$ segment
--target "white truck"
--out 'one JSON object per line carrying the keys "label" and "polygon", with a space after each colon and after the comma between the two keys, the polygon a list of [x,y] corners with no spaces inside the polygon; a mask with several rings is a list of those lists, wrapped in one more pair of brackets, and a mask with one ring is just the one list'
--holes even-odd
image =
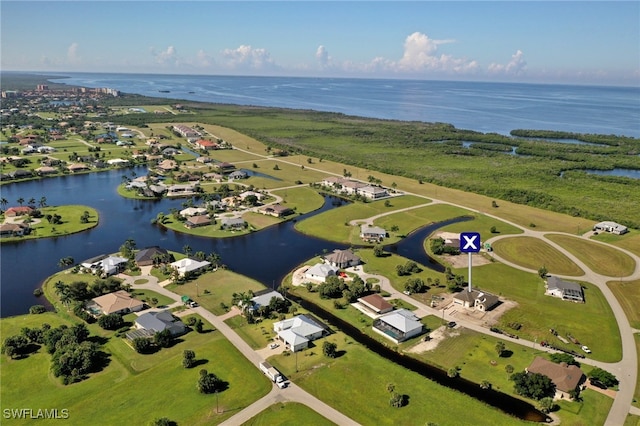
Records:
{"label": "white truck", "polygon": [[259,364],[260,370],[264,372],[264,374],[272,380],[278,387],[282,388],[286,387],[286,383],[283,376],[277,369],[272,366],[268,362],[264,361]]}

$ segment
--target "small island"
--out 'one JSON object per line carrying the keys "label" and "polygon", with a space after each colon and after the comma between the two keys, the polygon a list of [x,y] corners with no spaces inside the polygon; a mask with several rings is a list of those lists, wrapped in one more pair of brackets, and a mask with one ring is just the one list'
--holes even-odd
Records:
{"label": "small island", "polygon": [[7,199],[2,199],[3,210],[0,215],[0,243],[20,241],[30,239],[57,237],[85,231],[99,225],[99,216],[97,210],[89,206],[77,205],[47,206],[45,197],[42,198],[37,206],[34,199],[25,206],[23,198],[18,200],[19,205],[7,207],[8,203]]}

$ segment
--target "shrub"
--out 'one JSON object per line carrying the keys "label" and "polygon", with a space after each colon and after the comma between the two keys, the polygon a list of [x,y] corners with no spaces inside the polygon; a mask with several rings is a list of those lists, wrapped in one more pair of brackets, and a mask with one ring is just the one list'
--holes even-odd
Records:
{"label": "shrub", "polygon": [[111,314],[107,315],[104,315],[98,318],[98,325],[102,328],[106,330],[115,330],[120,328],[124,326],[124,321],[120,314]]}
{"label": "shrub", "polygon": [[46,308],[42,305],[34,305],[29,308],[29,313],[32,314],[41,314],[45,312],[46,312]]}
{"label": "shrub", "polygon": [[149,339],[141,337],[137,338],[135,338],[132,343],[134,348],[138,353],[145,354],[150,352],[152,347],[151,342]]}

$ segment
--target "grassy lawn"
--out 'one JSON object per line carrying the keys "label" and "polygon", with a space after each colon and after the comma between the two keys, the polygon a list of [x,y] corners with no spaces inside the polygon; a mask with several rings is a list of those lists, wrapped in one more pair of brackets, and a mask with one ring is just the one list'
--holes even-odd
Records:
{"label": "grassy lawn", "polygon": [[[299,385],[309,392],[363,425],[374,425],[424,424],[431,422],[444,425],[452,423],[451,407],[465,407],[465,416],[455,416],[455,425],[472,425],[485,424],[516,425],[525,423],[494,409],[489,408],[484,404],[460,393],[441,386],[370,351],[338,331],[326,339],[336,343],[339,351],[344,351],[343,355],[335,359],[330,359],[323,356],[317,347],[299,353],[296,357],[281,355],[271,358],[270,362]],[[389,383],[395,384],[396,391],[409,397],[408,405],[400,409],[389,407],[389,394],[386,388]],[[365,393],[360,397],[354,397],[354,390]]]}
{"label": "grassy lawn", "polygon": [[318,426],[333,425],[334,423],[325,418],[310,408],[300,403],[287,402],[283,403],[274,404],[243,424],[243,426],[297,426],[301,425]]}
{"label": "grassy lawn", "polygon": [[[255,292],[266,288],[262,284],[249,278],[231,271],[223,269],[218,269],[217,271],[208,273],[201,275],[196,279],[182,285],[170,284],[166,288],[180,295],[188,295],[192,300],[196,301],[205,308],[216,315],[221,315],[226,312],[221,306],[221,302],[227,305],[231,305],[232,294],[246,292],[250,290]],[[210,292],[205,295],[205,290]]]}
{"label": "grassy lawn", "polygon": [[[621,356],[621,343],[616,321],[609,306],[601,292],[594,284],[580,282],[584,289],[586,303],[582,304],[565,301],[554,297],[544,295],[544,284],[537,274],[520,271],[498,263],[473,268],[474,281],[478,287],[497,295],[503,296],[510,300],[517,302],[518,306],[509,310],[500,318],[498,327],[532,341],[536,338],[538,342],[545,340],[574,350],[578,348],[574,345],[564,345],[555,337],[550,334],[549,329],[554,327],[563,337],[569,332],[594,352],[588,356],[594,359],[607,362],[618,362]],[[517,332],[507,326],[514,321],[523,325]],[[457,273],[466,274],[465,270],[458,270]],[[593,318],[599,318],[595,323]]]}
{"label": "grassy lawn", "polygon": [[[44,214],[42,218],[36,219],[38,223],[31,223],[32,232],[28,235],[16,237],[2,237],[1,242],[23,241],[22,240],[62,236],[81,232],[92,228],[98,225],[99,217],[97,210],[88,206],[78,205],[65,205],[63,206],[52,206],[38,209]],[[60,215],[62,223],[58,224],[52,224],[47,221],[46,216],[55,214]],[[82,223],[81,218],[85,212],[89,213],[88,223]]]}
{"label": "grassy lawn", "polygon": [[133,297],[146,303],[151,306],[151,302],[150,302],[152,298],[157,298],[158,302],[157,308],[158,307],[166,306],[174,303],[174,300],[168,297],[155,292],[151,290],[132,289],[130,293]]}
{"label": "grassy lawn", "polygon": [[238,315],[230,318],[225,321],[240,337],[254,349],[264,349],[270,341],[272,341],[276,334],[273,330],[273,323],[278,320],[265,319],[258,323],[254,324],[248,324],[245,317]]}
{"label": "grassy lawn", "polygon": [[640,256],[640,232],[636,230],[632,229],[629,232],[623,235],[618,235],[602,232],[597,235],[590,237],[595,240],[604,242],[612,244],[628,250],[637,255]]}
{"label": "grassy lawn", "polygon": [[291,208],[295,208],[297,213],[302,214],[310,212],[319,209],[324,203],[323,197],[314,190],[308,187],[298,187],[296,188],[291,188],[272,191],[273,194],[281,196],[284,199],[282,203]]}
{"label": "grassy lawn", "polygon": [[595,243],[584,239],[558,234],[546,234],[545,237],[554,242],[559,244],[583,262],[596,273],[612,277],[627,276],[633,273],[635,269],[635,262],[631,257],[617,249],[604,245]]}
{"label": "grassy lawn", "polygon": [[[92,424],[99,416],[101,424],[144,424],[156,417],[168,417],[179,424],[200,425],[218,423],[234,414],[269,392],[272,384],[255,368],[220,334],[214,331],[202,334],[191,332],[181,338],[174,346],[151,355],[140,355],[127,346],[121,338],[110,337],[103,350],[111,354],[109,364],[103,370],[76,384],[64,386],[49,373],[50,356],[42,350],[26,359],[9,360],[4,356],[0,357],[0,372],[3,408],[34,407],[68,409],[72,424]],[[215,413],[216,396],[199,394],[195,386],[200,368],[207,369],[229,383],[229,388],[219,394],[220,415]],[[192,369],[184,369],[181,364],[184,349],[194,350],[200,365]],[[25,324],[20,317],[1,320],[3,332],[15,330]],[[48,316],[36,316],[41,321],[56,325],[56,321]],[[154,389],[153,398],[149,397],[149,389]]]}
{"label": "grassy lawn", "polygon": [[[296,224],[296,229],[301,232],[310,235],[333,241],[362,244],[362,242],[359,237],[359,226],[353,227],[349,225],[350,221],[358,219],[366,219],[373,216],[384,213],[391,213],[395,210],[412,206],[428,203],[430,201],[419,197],[411,196],[401,196],[393,199],[390,207],[385,206],[385,202],[381,200],[368,203],[356,202],[324,212]],[[429,223],[425,220],[422,224]],[[327,224],[333,224],[329,228]]]}
{"label": "grassy lawn", "polygon": [[537,270],[544,265],[550,273],[554,274],[574,276],[581,276],[584,272],[568,258],[563,254],[548,244],[534,237],[515,237],[498,240],[492,245],[495,252],[506,260],[531,269]]}
{"label": "grassy lawn", "polygon": [[238,230],[224,230],[220,229],[220,218],[216,218],[216,223],[214,224],[192,228],[187,228],[182,221],[175,220],[170,214],[167,214],[164,221],[161,226],[173,231],[176,232],[210,238],[227,238],[247,234],[251,232],[253,228],[251,226]]}
{"label": "grassy lawn", "polygon": [[622,307],[632,327],[640,330],[640,309],[637,308],[640,306],[640,280],[634,281],[610,281],[606,283],[614,294]]}
{"label": "grassy lawn", "polygon": [[560,417],[562,425],[577,426],[582,426],[587,424],[598,425],[604,424],[609,411],[614,400],[593,390],[587,389],[581,393],[583,400],[582,402],[564,401],[565,400],[556,401],[560,408],[556,413]]}

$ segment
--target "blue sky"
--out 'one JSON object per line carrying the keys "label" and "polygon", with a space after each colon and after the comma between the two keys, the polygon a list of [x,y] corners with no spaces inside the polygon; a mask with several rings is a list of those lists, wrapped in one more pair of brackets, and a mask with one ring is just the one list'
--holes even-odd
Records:
{"label": "blue sky", "polygon": [[272,75],[541,82],[554,83],[640,85],[640,2],[516,1],[505,2],[426,1],[404,2],[364,1],[347,2],[295,1],[284,2],[146,1],[24,1],[1,0],[1,70],[154,73],[171,74]]}

